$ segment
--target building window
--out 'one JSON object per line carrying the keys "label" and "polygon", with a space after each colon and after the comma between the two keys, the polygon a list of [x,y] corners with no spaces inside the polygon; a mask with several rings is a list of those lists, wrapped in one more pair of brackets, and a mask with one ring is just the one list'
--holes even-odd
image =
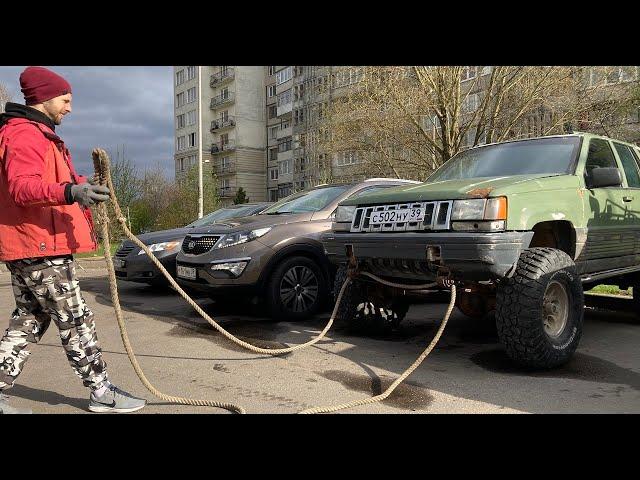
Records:
{"label": "building window", "polygon": [[271,119],[275,118],[277,115],[277,107],[276,105],[272,105],[268,107],[268,118]]}
{"label": "building window", "polygon": [[339,88],[358,83],[363,80],[364,74],[364,70],[360,67],[349,67],[351,68],[346,68],[336,73],[334,77],[334,87]]}
{"label": "building window", "polygon": [[226,87],[221,90],[221,94],[220,95],[221,99],[228,99],[230,95],[229,96],[229,91],[228,87]]}
{"label": "building window", "polygon": [[278,134],[279,128],[279,126],[275,125],[277,126],[270,127],[269,130],[269,138],[272,139],[276,139]]}
{"label": "building window", "polygon": [[268,66],[268,75],[271,76],[275,74],[275,66]]}
{"label": "building window", "polygon": [[176,85],[180,85],[180,84],[184,83],[185,80],[184,69],[177,72],[176,73]]}
{"label": "building window", "polygon": [[280,175],[284,175],[292,173],[292,167],[291,169],[292,164],[292,160],[290,158],[289,160],[285,160],[280,162],[278,162],[278,174]]}
{"label": "building window", "polygon": [[221,159],[221,166],[223,170],[227,169],[229,168],[231,163],[230,161],[230,157],[226,156]]}
{"label": "building window", "polygon": [[286,129],[290,127],[290,120],[286,119],[284,120],[282,120],[280,128],[282,130]]}
{"label": "building window", "polygon": [[192,110],[192,111],[187,112],[187,118],[186,116],[187,122],[186,120],[186,125],[194,125],[196,122],[196,110]]}
{"label": "building window", "polygon": [[276,73],[276,85],[278,85],[282,84],[286,82],[292,78],[292,68],[293,67],[289,66],[285,68]]}
{"label": "building window", "polygon": [[191,103],[195,101],[196,99],[196,87],[193,87],[187,90],[187,103]]}
{"label": "building window", "polygon": [[278,197],[278,190],[276,189],[271,189],[273,190],[269,190],[269,200],[270,202],[274,202],[277,201]]}
{"label": "building window", "polygon": [[276,84],[267,86],[267,96],[270,98],[274,97],[276,94]]}
{"label": "building window", "polygon": [[278,95],[277,106],[282,106],[291,103],[292,99],[292,89],[289,89]]}
{"label": "building window", "polygon": [[304,91],[304,84],[300,84],[302,85],[298,85],[294,86],[294,100],[296,101],[301,100],[303,99]]}
{"label": "building window", "polygon": [[229,116],[229,114],[228,110],[225,110],[220,113],[220,122],[221,124],[225,124],[228,120]]}
{"label": "building window", "polygon": [[185,103],[185,96],[184,92],[183,92],[176,94],[176,106],[179,107],[183,106]]}
{"label": "building window", "polygon": [[294,125],[297,125],[304,122],[304,109],[301,108],[299,109],[294,110]]}
{"label": "building window", "polygon": [[273,161],[277,160],[277,158],[278,148],[270,148],[269,151],[269,161]]}
{"label": "building window", "polygon": [[291,150],[292,146],[292,141],[291,137],[288,137],[282,141],[278,144],[278,152],[285,152]]}
{"label": "building window", "polygon": [[601,67],[592,67],[589,72],[589,85],[591,86],[617,84],[637,80],[638,78],[638,68],[635,66],[611,66]]}
{"label": "building window", "polygon": [[294,77],[297,77],[303,75],[304,71],[304,66],[294,66]]}
{"label": "building window", "polygon": [[195,78],[196,74],[196,66],[188,66],[187,69],[187,80],[191,80],[191,79]]}
{"label": "building window", "polygon": [[193,133],[188,134],[188,142],[187,146],[190,147],[195,147],[196,145],[196,134],[195,132]]}
{"label": "building window", "polygon": [[463,100],[462,107],[462,112],[474,112],[479,106],[479,94],[470,94]]}
{"label": "building window", "polygon": [[181,151],[185,149],[185,145],[186,137],[184,136],[179,136],[181,137],[177,137],[176,145],[176,149],[177,151]]}
{"label": "building window", "polygon": [[337,154],[337,165],[342,166],[353,165],[358,163],[358,153],[354,151],[344,151]]}
{"label": "building window", "polygon": [[278,168],[273,168],[271,169],[270,170],[270,179],[273,180],[277,180],[278,178]]}
{"label": "building window", "polygon": [[230,189],[230,180],[227,178],[221,180],[221,188],[225,190]]}
{"label": "building window", "polygon": [[176,128],[179,129],[185,127],[185,114],[181,114],[176,117]]}
{"label": "building window", "polygon": [[478,67],[476,66],[464,66],[462,70],[461,77],[461,81],[465,81],[470,80],[476,77],[478,73]]}

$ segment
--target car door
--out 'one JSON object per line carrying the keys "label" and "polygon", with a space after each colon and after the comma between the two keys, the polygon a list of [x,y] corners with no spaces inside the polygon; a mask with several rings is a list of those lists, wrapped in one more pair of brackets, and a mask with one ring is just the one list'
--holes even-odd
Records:
{"label": "car door", "polygon": [[[588,273],[613,269],[631,265],[635,249],[635,233],[626,220],[627,210],[627,202],[623,201],[628,192],[624,187],[624,175],[620,165],[609,141],[599,138],[590,138],[584,170],[586,189],[583,198],[587,236],[584,248],[577,259],[581,273]],[[623,181],[623,185],[617,186],[597,188],[590,188],[588,181],[591,171],[597,167],[619,168]]]}
{"label": "car door", "polygon": [[635,237],[635,247],[633,253],[632,264],[636,265],[640,264],[640,159],[633,148],[628,145],[613,141],[614,149],[622,166],[626,180],[625,193],[623,196],[623,201],[625,205],[625,226],[628,230],[632,231]]}

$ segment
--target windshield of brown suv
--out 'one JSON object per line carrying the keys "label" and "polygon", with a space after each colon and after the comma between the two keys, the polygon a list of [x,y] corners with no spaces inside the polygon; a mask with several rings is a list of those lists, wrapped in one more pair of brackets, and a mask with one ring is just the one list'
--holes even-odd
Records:
{"label": "windshield of brown suv", "polygon": [[511,142],[474,148],[457,154],[448,161],[428,178],[427,182],[450,180],[532,174],[571,174],[580,148],[580,137],[551,137],[547,138]]}
{"label": "windshield of brown suv", "polygon": [[269,215],[316,212],[325,208],[339,196],[353,185],[340,185],[338,186],[322,187],[293,194],[281,200],[261,213]]}

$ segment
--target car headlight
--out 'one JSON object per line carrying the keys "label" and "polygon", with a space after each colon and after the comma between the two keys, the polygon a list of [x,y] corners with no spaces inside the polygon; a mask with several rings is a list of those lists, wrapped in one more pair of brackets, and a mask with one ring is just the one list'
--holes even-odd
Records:
{"label": "car headlight", "polygon": [[341,223],[345,222],[351,223],[355,214],[356,206],[338,206],[336,212],[335,221]]}
{"label": "car headlight", "polygon": [[[169,251],[175,249],[181,245],[181,241],[174,241],[170,242],[165,242],[148,245],[148,247],[152,252],[165,251]],[[145,254],[145,250],[140,250],[137,255],[141,255]]]}
{"label": "car headlight", "polygon": [[451,221],[462,220],[506,220],[507,214],[507,201],[506,197],[499,197],[488,199],[475,199],[455,200],[451,217]]}
{"label": "car headlight", "polygon": [[231,234],[227,234],[222,237],[216,244],[215,248],[224,248],[244,243],[261,237],[268,233],[273,227],[264,228],[248,231],[239,232]]}

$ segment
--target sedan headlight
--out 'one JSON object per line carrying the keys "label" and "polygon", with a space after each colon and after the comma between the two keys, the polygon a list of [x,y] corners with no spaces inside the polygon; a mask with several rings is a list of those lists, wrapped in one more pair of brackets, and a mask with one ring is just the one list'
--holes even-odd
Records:
{"label": "sedan headlight", "polygon": [[[148,245],[148,247],[152,252],[165,251],[169,251],[175,249],[181,245],[181,241],[174,241],[170,242],[165,242]],[[142,255],[146,253],[143,249],[138,252],[138,255]]]}
{"label": "sedan headlight", "polygon": [[227,234],[222,237],[216,244],[215,248],[224,248],[244,243],[261,237],[268,233],[273,227],[264,228],[248,231],[239,232],[231,234]]}
{"label": "sedan headlight", "polygon": [[355,214],[356,206],[338,206],[336,212],[335,221],[341,223],[345,222],[351,223]]}

